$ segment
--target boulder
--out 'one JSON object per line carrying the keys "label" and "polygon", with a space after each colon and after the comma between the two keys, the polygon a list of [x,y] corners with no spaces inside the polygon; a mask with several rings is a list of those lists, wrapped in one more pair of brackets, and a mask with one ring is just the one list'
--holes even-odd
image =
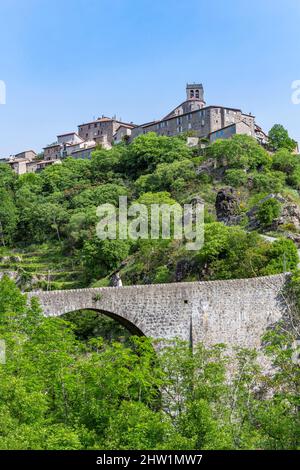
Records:
{"label": "boulder", "polygon": [[300,208],[297,204],[289,202],[288,202],[284,204],[281,214],[277,221],[277,224],[280,228],[280,225],[292,224],[295,228],[296,230],[300,230]]}
{"label": "boulder", "polygon": [[119,271],[115,273],[113,273],[110,279],[110,286],[113,287],[122,287],[122,282]]}
{"label": "boulder", "polygon": [[271,193],[259,201],[259,203],[253,207],[247,213],[249,221],[248,228],[250,230],[255,230],[260,228],[260,224],[257,218],[257,213],[260,205],[264,202],[270,199],[275,199],[282,204],[282,208],[280,216],[274,220],[272,225],[269,229],[273,230],[277,230],[281,226],[291,224],[296,231],[300,229],[300,207],[295,203],[288,201],[279,194]]}
{"label": "boulder", "polygon": [[240,200],[235,190],[231,187],[222,189],[217,193],[215,205],[217,220],[223,222],[227,225],[233,225],[238,224],[241,220],[241,215],[239,214],[240,210]]}

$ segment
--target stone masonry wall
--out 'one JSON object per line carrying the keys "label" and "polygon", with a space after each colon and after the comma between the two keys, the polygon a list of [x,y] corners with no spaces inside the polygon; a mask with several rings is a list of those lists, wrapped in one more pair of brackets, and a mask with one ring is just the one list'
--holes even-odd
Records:
{"label": "stone masonry wall", "polygon": [[91,309],[104,312],[109,316],[118,319],[131,330],[150,337],[170,339],[176,337],[195,343],[203,341],[207,346],[218,343],[225,343],[229,345],[239,345],[245,347],[259,347],[261,336],[267,328],[273,325],[281,319],[285,310],[284,304],[280,292],[286,280],[286,275],[278,275],[258,278],[222,281],[180,283],[112,288],[103,288],[29,293],[29,297],[37,296],[46,316],[59,316],[69,312],[84,309]]}

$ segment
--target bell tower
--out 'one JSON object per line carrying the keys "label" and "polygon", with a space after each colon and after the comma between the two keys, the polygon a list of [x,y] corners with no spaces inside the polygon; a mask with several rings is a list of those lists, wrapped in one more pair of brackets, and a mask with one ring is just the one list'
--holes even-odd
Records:
{"label": "bell tower", "polygon": [[186,86],[186,90],[187,100],[195,100],[193,101],[199,100],[203,102],[204,104],[204,91],[203,86],[202,84],[198,84],[192,83],[194,84],[187,84]]}

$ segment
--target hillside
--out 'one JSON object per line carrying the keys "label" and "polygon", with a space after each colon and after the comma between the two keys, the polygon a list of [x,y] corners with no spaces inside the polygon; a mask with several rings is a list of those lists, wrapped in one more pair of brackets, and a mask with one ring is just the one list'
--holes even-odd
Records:
{"label": "hillside", "polygon": [[[186,145],[186,137],[160,137],[150,133],[135,139],[132,143],[115,145],[111,150],[98,149],[90,160],[65,159],[61,165],[54,165],[39,173],[17,176],[5,165],[0,166],[0,192],[2,203],[0,213],[2,247],[0,253],[1,271],[12,272],[22,289],[60,289],[77,287],[109,285],[111,273],[119,269],[123,285],[250,277],[276,273],[294,269],[297,264],[297,245],[300,241],[300,158],[288,149],[279,147],[276,152],[268,152],[248,136],[236,136],[229,140],[220,140],[205,148],[201,146],[190,148]],[[185,250],[185,240],[101,240],[96,236],[97,206],[107,203],[118,205],[118,197],[128,196],[128,205],[135,201],[148,205],[155,203],[182,204],[200,201],[205,204],[205,243],[203,249],[196,251]]]}
{"label": "hillside", "polygon": [[[262,148],[251,137],[240,136],[205,147],[188,148],[185,137],[169,138],[150,134],[136,138],[132,143],[116,145],[110,150],[96,150],[91,161],[67,159],[60,165],[54,165],[39,174],[27,174],[18,178],[6,165],[0,166],[1,273],[7,273],[16,280],[18,287],[5,275],[0,282],[0,375],[1,390],[0,411],[0,448],[26,450],[125,449],[191,450],[236,449],[299,449],[299,370],[293,345],[298,333],[278,326],[264,334],[261,351],[235,347],[234,356],[224,343],[207,348],[200,343],[192,349],[190,345],[176,339],[155,350],[151,339],[132,336],[117,322],[94,311],[72,312],[62,317],[45,317],[36,299],[30,304],[20,290],[45,289],[60,289],[110,284],[112,273],[119,271],[124,284],[149,283],[251,277],[296,269],[298,262],[300,159],[284,147],[272,153]],[[137,201],[145,204],[205,201],[205,242],[203,248],[188,252],[185,240],[166,239],[152,240],[101,240],[96,236],[97,206],[104,203],[117,204],[119,195],[127,195],[129,202]],[[289,313],[297,326],[300,299],[299,278],[295,277],[295,283],[290,283],[296,310]],[[261,367],[259,356],[263,352],[273,366],[274,374]],[[264,309],[257,314],[266,315]]]}

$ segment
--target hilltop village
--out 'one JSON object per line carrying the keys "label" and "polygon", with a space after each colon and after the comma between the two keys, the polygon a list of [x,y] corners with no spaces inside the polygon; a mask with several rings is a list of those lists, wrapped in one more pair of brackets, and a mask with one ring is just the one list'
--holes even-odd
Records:
{"label": "hilltop village", "polygon": [[268,137],[256,122],[252,114],[243,113],[241,109],[216,105],[207,105],[204,99],[204,91],[203,84],[186,84],[186,99],[160,120],[137,125],[132,122],[128,123],[113,117],[102,116],[95,120],[77,125],[79,130],[58,135],[56,141],[44,147],[43,152],[38,154],[33,150],[26,150],[8,158],[1,158],[0,162],[9,164],[16,173],[20,175],[25,173],[38,172],[50,165],[61,163],[62,159],[68,157],[84,159],[90,159],[92,153],[97,146],[107,149],[123,141],[130,141],[139,135],[155,131],[158,135],[173,136],[184,134],[192,136],[188,139],[188,145],[198,145],[200,139],[206,139],[206,142],[211,143],[218,139],[227,139],[236,134],[244,134],[256,138],[259,143],[264,146],[268,143]]}

